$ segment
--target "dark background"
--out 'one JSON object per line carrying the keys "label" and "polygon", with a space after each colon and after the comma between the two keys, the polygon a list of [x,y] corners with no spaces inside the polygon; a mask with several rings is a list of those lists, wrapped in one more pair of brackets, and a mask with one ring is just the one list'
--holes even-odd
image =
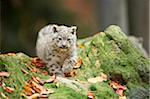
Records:
{"label": "dark background", "polygon": [[70,26],[75,24],[78,28],[78,38],[82,38],[93,35],[98,32],[102,31],[108,26],[112,24],[119,25],[127,35],[132,35],[143,38],[143,46],[149,54],[149,0],[0,0],[0,8],[1,13],[0,18],[0,53],[15,52],[24,52],[27,54],[32,56],[35,55],[35,45],[36,41],[37,33],[42,27],[48,24],[64,24]]}

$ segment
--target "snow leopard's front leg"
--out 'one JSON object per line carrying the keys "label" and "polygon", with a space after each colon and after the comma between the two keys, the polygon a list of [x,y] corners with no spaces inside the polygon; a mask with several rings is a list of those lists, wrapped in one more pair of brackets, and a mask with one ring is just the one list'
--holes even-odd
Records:
{"label": "snow leopard's front leg", "polygon": [[63,73],[67,73],[71,71],[75,65],[77,61],[77,56],[75,52],[74,54],[70,56],[70,57],[65,60],[63,65],[62,68]]}

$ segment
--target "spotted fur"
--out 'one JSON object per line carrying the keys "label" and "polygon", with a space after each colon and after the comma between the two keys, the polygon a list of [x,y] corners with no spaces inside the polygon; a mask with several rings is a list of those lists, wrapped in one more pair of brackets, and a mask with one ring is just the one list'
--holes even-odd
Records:
{"label": "spotted fur", "polygon": [[49,26],[46,26],[39,31],[36,46],[36,50],[38,57],[42,59],[47,65],[49,72],[54,74],[63,76],[64,74],[72,70],[74,65],[75,65],[77,59],[76,46],[76,39],[77,41],[76,30],[77,28],[74,26],[69,27],[65,26],[51,25],[47,25]]}

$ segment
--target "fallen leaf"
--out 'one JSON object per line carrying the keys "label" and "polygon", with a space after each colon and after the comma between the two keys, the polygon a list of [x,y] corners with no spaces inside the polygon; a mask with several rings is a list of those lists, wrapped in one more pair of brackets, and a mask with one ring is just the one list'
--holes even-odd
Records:
{"label": "fallen leaf", "polygon": [[77,62],[74,67],[76,69],[81,67],[82,63],[82,59],[78,59]]}
{"label": "fallen leaf", "polygon": [[[42,80],[38,77],[33,76],[31,80],[28,81],[24,87],[24,89],[22,95],[28,99],[38,99],[36,98],[41,99],[47,98],[45,99],[47,99],[49,94],[53,93],[54,91],[50,89],[44,88],[44,86],[42,86],[45,82],[46,81]],[[47,80],[47,82],[51,82],[54,81],[55,77],[56,79],[55,75],[51,77],[51,80]]]}
{"label": "fallen leaf", "polygon": [[39,68],[43,68],[44,66],[44,69],[46,65],[40,58],[36,57],[34,58],[32,58],[32,64]]}
{"label": "fallen leaf", "polygon": [[32,80],[32,81],[29,82],[29,85],[30,83],[33,89],[34,91],[35,89],[35,92],[39,93],[43,90],[43,86],[42,86],[38,84]]}
{"label": "fallen leaf", "polygon": [[14,92],[14,88],[8,87],[3,87],[3,88],[6,92],[10,93],[10,94]]}
{"label": "fallen leaf", "polygon": [[9,99],[4,93],[0,92],[0,97],[1,95],[2,99]]}
{"label": "fallen leaf", "polygon": [[111,81],[110,84],[111,87],[115,89],[117,89],[119,85],[119,84],[113,81]]}
{"label": "fallen leaf", "polygon": [[107,75],[103,73],[101,73],[101,76],[98,76],[94,78],[90,78],[89,77],[88,82],[93,83],[101,82],[106,81],[107,81]]}
{"label": "fallen leaf", "polygon": [[39,94],[43,95],[47,95],[53,93],[54,93],[54,91],[50,89],[46,89],[42,90],[43,91]]}
{"label": "fallen leaf", "polygon": [[118,96],[123,96],[123,91],[125,91],[121,89],[117,89],[116,92],[116,94],[120,95]]}
{"label": "fallen leaf", "polygon": [[111,87],[115,89],[119,89],[126,90],[128,88],[125,86],[123,86],[116,82],[112,81],[111,80],[110,85]]}
{"label": "fallen leaf", "polygon": [[10,73],[6,72],[0,72],[0,77],[4,76],[5,77],[9,77],[10,75]]}
{"label": "fallen leaf", "polygon": [[36,93],[30,96],[26,96],[27,99],[38,99],[40,95],[39,93]]}
{"label": "fallen leaf", "polygon": [[88,95],[88,99],[94,99],[94,94],[91,92],[89,92]]}
{"label": "fallen leaf", "polygon": [[25,69],[21,68],[21,71],[25,74],[29,74]]}
{"label": "fallen leaf", "polygon": [[116,82],[112,81],[111,80],[110,85],[111,87],[116,90],[116,94],[118,94],[120,96],[124,96],[124,95],[123,91],[127,89],[127,87],[125,86],[123,86]]}
{"label": "fallen leaf", "polygon": [[37,68],[33,68],[29,71],[37,73],[41,71]]}
{"label": "fallen leaf", "polygon": [[27,95],[29,96],[35,93],[35,92],[31,87],[29,84],[26,84],[24,87],[24,91],[23,92]]}
{"label": "fallen leaf", "polygon": [[107,81],[107,77],[108,78],[106,74],[102,73],[101,74],[101,78],[105,81]]}
{"label": "fallen leaf", "polygon": [[44,83],[45,82],[38,77],[32,77],[33,81],[34,81],[38,84],[39,84],[43,85]]}
{"label": "fallen leaf", "polygon": [[50,83],[54,81],[56,79],[56,75],[51,76],[49,79],[48,79],[43,82],[47,83]]}
{"label": "fallen leaf", "polygon": [[37,93],[34,94],[30,96],[27,96],[24,94],[21,95],[28,99],[48,99],[48,95],[44,95]]}

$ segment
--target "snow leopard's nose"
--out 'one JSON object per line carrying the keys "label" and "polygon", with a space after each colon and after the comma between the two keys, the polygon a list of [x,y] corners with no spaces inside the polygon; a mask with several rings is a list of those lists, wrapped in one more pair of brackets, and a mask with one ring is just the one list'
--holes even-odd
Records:
{"label": "snow leopard's nose", "polygon": [[62,45],[62,48],[66,48],[64,49],[69,48],[65,45]]}

